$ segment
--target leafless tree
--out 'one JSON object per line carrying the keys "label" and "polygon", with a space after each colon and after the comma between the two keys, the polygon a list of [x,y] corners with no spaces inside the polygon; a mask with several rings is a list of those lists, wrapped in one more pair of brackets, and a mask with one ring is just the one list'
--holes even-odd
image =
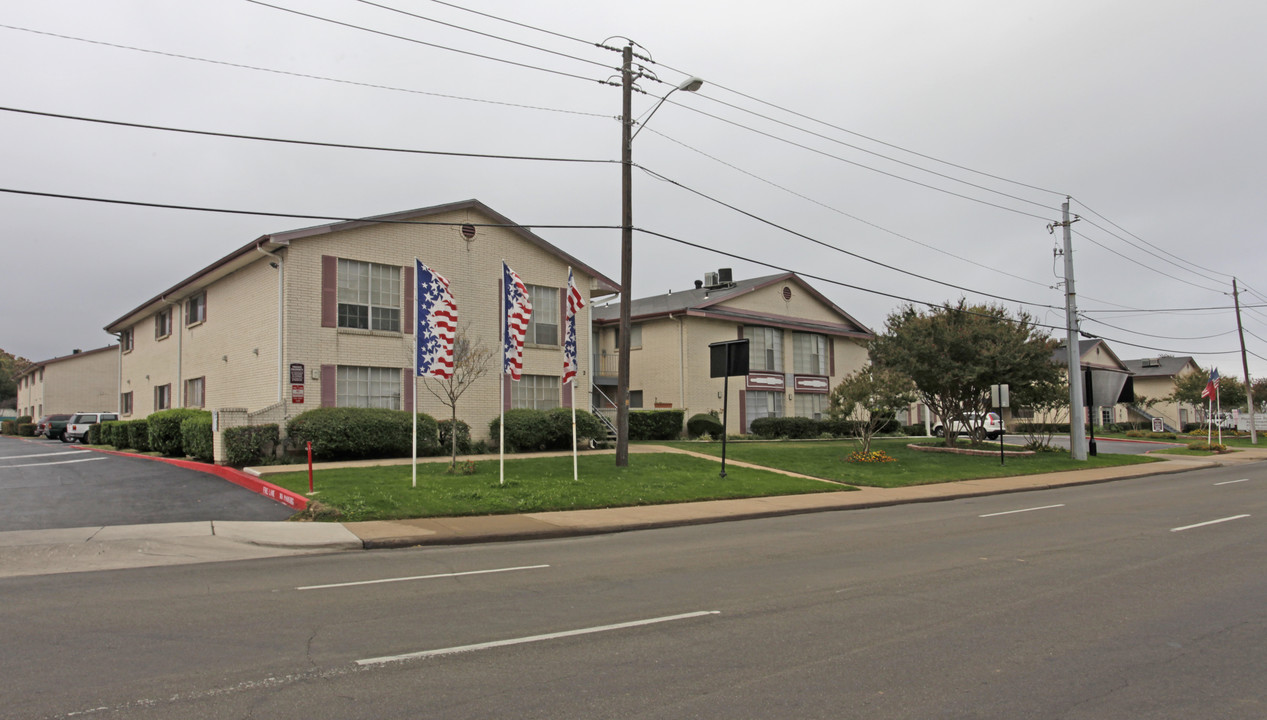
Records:
{"label": "leafless tree", "polygon": [[477,337],[472,338],[469,331],[469,325],[461,325],[456,333],[454,348],[454,367],[453,374],[447,378],[424,377],[424,387],[451,411],[450,439],[451,449],[450,472],[456,467],[458,448],[457,406],[460,398],[477,380],[487,374],[493,363],[496,353]]}

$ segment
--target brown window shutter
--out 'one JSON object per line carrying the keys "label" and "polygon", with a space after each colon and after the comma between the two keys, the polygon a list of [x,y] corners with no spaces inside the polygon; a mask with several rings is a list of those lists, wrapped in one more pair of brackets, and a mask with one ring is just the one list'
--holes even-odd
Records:
{"label": "brown window shutter", "polygon": [[573,406],[573,391],[574,379],[572,382],[564,383],[562,389],[562,402],[560,406],[570,408]]}
{"label": "brown window shutter", "polygon": [[744,339],[744,327],[742,324],[737,326],[738,332],[737,339]]}
{"label": "brown window shutter", "polygon": [[829,376],[836,376],[835,365],[834,338],[829,336],[828,339],[829,363]]}
{"label": "brown window shutter", "polygon": [[321,367],[321,407],[335,407],[337,403],[337,380],[336,365],[326,365],[322,364]]}
{"label": "brown window shutter", "polygon": [[415,380],[414,370],[411,368],[403,368],[402,372],[404,395],[402,406],[406,412],[414,412],[415,392],[415,388],[414,384]]}
{"label": "brown window shutter", "polygon": [[503,373],[503,410],[512,410],[512,379],[510,375]]}
{"label": "brown window shutter", "polygon": [[338,259],[334,256],[322,255],[321,260],[321,327],[337,327],[337,277]]}
{"label": "brown window shutter", "polygon": [[404,300],[405,304],[403,316],[403,330],[404,334],[409,335],[414,333],[415,325],[414,315],[416,311],[415,290],[416,292],[415,267],[407,265],[404,269]]}
{"label": "brown window shutter", "polygon": [[[746,391],[741,389],[738,393],[738,401],[740,421],[740,434],[747,434],[748,432],[746,413]],[[728,432],[725,428],[722,432]]]}
{"label": "brown window shutter", "polygon": [[562,347],[566,340],[567,297],[567,288],[560,288],[560,311],[559,337],[558,344]]}

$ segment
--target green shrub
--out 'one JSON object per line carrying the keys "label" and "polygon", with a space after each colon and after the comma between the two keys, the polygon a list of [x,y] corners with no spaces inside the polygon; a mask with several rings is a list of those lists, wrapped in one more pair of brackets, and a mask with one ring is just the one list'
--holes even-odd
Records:
{"label": "green shrub", "polygon": [[[457,427],[457,452],[464,454],[471,453],[470,426],[460,419],[456,421]],[[452,419],[439,421],[438,426],[439,443],[444,455],[452,450],[452,441],[451,428],[454,423]]]}
{"label": "green shrub", "polygon": [[243,426],[224,429],[222,436],[222,443],[227,464],[240,467],[258,463],[264,459],[269,451],[278,445],[281,431],[276,423],[257,426]]}
{"label": "green shrub", "polygon": [[[407,457],[411,455],[413,441],[411,434],[413,419],[407,411],[370,408],[320,408],[307,411],[291,419],[287,424],[287,436],[293,446],[302,450],[307,442],[312,442],[313,457],[324,461],[349,459]],[[419,456],[432,456],[444,454],[439,442],[438,425],[434,418],[424,413],[417,413],[417,432],[418,452]]]}
{"label": "green shrub", "polygon": [[181,426],[184,420],[194,417],[204,417],[209,420],[212,416],[209,411],[192,408],[174,408],[153,413],[147,417],[149,437],[148,438],[149,448],[167,456],[185,456]]}
{"label": "green shrub", "polygon": [[127,429],[127,439],[123,446],[134,450],[138,452],[147,452],[150,450],[148,424],[147,419],[142,418],[125,422]]}
{"label": "green shrub", "polygon": [[207,412],[187,417],[181,424],[182,453],[202,462],[213,462],[213,438],[211,413]]}
{"label": "green shrub", "polygon": [[36,425],[29,422],[22,422],[17,424],[17,435],[24,437],[34,437]]}
{"label": "green shrub", "polygon": [[29,415],[22,415],[14,419],[17,425],[27,424],[32,423],[33,417]]}
{"label": "green shrub", "polygon": [[[514,409],[505,412],[505,444],[508,452],[526,452],[569,449],[573,446],[571,429],[572,413],[570,408],[555,408],[548,411],[525,409]],[[587,444],[588,440],[605,437],[605,431],[599,420],[590,413],[579,411],[576,415],[578,445]],[[498,439],[500,431],[500,417],[490,421],[490,434],[495,443]]]}
{"label": "green shrub", "polygon": [[721,422],[715,415],[707,413],[701,413],[693,416],[687,421],[687,429],[688,437],[693,438],[698,438],[703,435],[719,436],[723,433],[724,429]]}
{"label": "green shrub", "polygon": [[806,439],[819,437],[825,432],[830,432],[835,436],[835,428],[831,428],[831,423],[804,417],[767,417],[754,419],[750,425],[750,432],[760,437],[769,439],[778,438]]}
{"label": "green shrub", "polygon": [[103,440],[102,427],[102,423],[95,423],[89,426],[86,439],[88,444],[96,445],[105,444],[107,443]]}
{"label": "green shrub", "polygon": [[683,427],[684,411],[680,410],[652,410],[648,411],[630,411],[629,416],[629,440],[673,440],[681,437]]}
{"label": "green shrub", "polygon": [[1224,453],[1229,452],[1228,446],[1215,442],[1207,442],[1203,440],[1187,443],[1187,449],[1197,451],[1206,451],[1216,453]]}
{"label": "green shrub", "polygon": [[126,437],[126,421],[109,421],[101,423],[101,427],[98,431],[98,437],[102,444],[112,445],[117,448],[122,448],[122,439]]}
{"label": "green shrub", "polygon": [[0,434],[9,435],[16,434],[16,429],[17,423],[13,420],[0,421]]}
{"label": "green shrub", "polygon": [[902,425],[900,429],[902,434],[909,436],[925,436],[928,432],[922,422],[917,424]]}

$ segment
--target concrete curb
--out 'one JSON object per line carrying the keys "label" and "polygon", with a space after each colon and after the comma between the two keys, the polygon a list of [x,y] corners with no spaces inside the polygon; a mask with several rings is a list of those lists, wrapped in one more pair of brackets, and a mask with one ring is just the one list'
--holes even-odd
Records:
{"label": "concrete curb", "polygon": [[308,499],[304,496],[263,480],[258,474],[253,474],[228,467],[192,461],[96,448],[89,446],[84,449],[111,455],[157,461],[196,471],[214,475],[250,491],[268,498],[297,511],[307,509]]}

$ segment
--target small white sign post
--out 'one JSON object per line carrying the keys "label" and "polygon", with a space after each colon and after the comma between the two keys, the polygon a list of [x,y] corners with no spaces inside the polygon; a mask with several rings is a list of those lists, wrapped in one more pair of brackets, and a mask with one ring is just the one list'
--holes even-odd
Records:
{"label": "small white sign post", "polygon": [[1009,385],[1005,384],[991,385],[991,403],[993,407],[999,411],[999,416],[1001,429],[999,434],[1000,452],[1000,459],[1001,465],[1005,465],[1004,444],[1005,427],[1003,423],[1002,409],[1010,406]]}

